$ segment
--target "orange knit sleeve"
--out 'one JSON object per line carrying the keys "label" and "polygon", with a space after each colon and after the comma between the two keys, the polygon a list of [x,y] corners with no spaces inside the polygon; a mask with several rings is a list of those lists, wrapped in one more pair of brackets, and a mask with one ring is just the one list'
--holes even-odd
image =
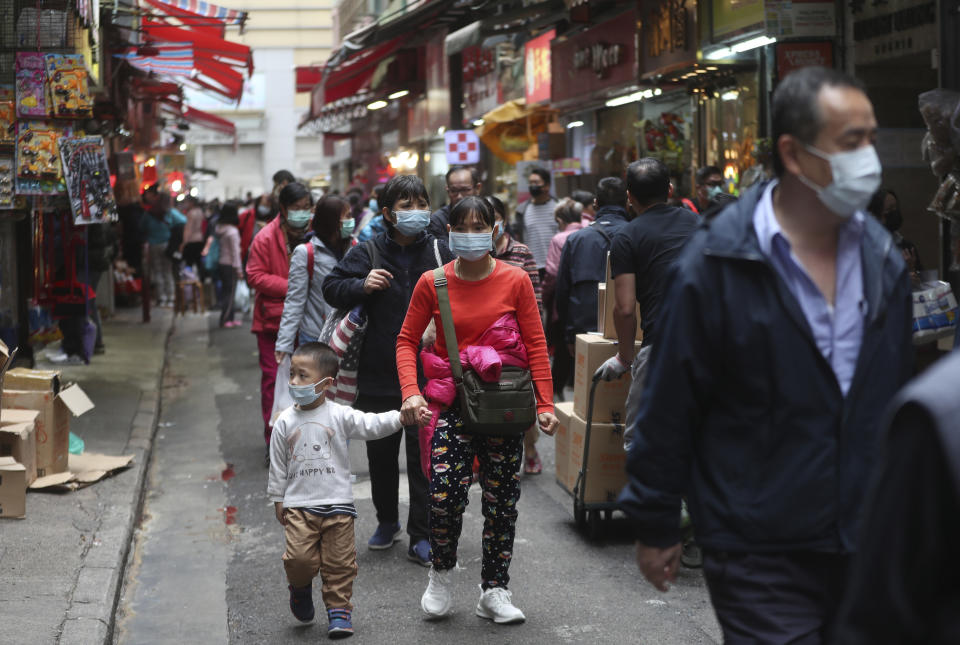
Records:
{"label": "orange knit sleeve", "polygon": [[433,283],[432,271],[423,274],[416,284],[403,324],[396,343],[396,360],[402,400],[421,394],[417,380],[417,362],[419,343],[437,305],[436,292]]}
{"label": "orange knit sleeve", "polygon": [[522,271],[510,272],[516,278],[514,288],[507,292],[515,298],[515,305],[521,336],[526,347],[529,364],[533,379],[537,401],[538,413],[554,413],[553,400],[553,386],[546,340],[533,286],[526,273]]}

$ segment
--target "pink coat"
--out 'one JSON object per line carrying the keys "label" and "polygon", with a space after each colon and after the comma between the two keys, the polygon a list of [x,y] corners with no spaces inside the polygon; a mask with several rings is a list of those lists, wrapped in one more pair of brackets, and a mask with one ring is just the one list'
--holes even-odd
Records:
{"label": "pink coat", "polygon": [[[478,345],[470,345],[460,352],[460,361],[464,370],[473,369],[485,382],[494,382],[500,378],[502,366],[528,368],[527,352],[520,333],[518,322],[512,313],[503,316],[487,329],[478,341]],[[431,346],[420,353],[424,374],[428,380],[424,393],[432,413],[431,422],[419,432],[421,455],[421,465],[425,473],[429,477],[430,460],[432,440],[439,414],[455,402],[457,394],[449,360],[438,357]]]}

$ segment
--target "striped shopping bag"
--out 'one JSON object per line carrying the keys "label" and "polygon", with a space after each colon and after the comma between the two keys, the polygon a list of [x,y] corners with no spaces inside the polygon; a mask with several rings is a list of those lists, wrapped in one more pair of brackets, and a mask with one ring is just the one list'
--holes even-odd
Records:
{"label": "striped shopping bag", "polygon": [[319,342],[326,343],[336,352],[340,359],[336,388],[332,393],[334,402],[350,406],[354,403],[357,393],[359,358],[367,326],[367,318],[362,304],[350,310],[340,310],[329,316],[326,320],[318,338]]}

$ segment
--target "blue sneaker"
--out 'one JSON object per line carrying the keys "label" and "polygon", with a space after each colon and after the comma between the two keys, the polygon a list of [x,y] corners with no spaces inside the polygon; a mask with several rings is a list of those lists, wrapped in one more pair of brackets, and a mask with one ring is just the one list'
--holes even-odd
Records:
{"label": "blue sneaker", "polygon": [[289,603],[291,611],[296,618],[300,621],[306,623],[313,621],[315,614],[315,609],[312,597],[312,585],[300,588],[296,588],[291,585],[288,586],[290,592]]}
{"label": "blue sneaker", "polygon": [[340,639],[352,636],[354,632],[352,625],[351,615],[351,611],[347,609],[327,609],[329,623],[328,630],[328,637],[331,639]]}
{"label": "blue sneaker", "polygon": [[407,556],[409,560],[417,563],[425,567],[429,567],[432,565],[431,554],[431,548],[428,540],[422,539],[409,546]]}
{"label": "blue sneaker", "polygon": [[372,550],[385,550],[391,548],[393,544],[401,538],[402,534],[400,523],[394,523],[392,524],[379,524],[375,532],[368,542],[368,548]]}

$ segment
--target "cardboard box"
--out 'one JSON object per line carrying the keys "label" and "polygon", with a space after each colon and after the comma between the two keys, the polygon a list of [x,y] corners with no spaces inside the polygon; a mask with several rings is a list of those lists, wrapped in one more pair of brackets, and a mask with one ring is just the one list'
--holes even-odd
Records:
{"label": "cardboard box", "polygon": [[[598,285],[598,330],[604,338],[618,340],[618,335],[616,331],[613,311],[615,304],[615,289],[610,267],[610,255],[608,251],[606,269],[606,282]],[[636,340],[641,342],[642,336],[640,308],[638,302],[636,309],[637,326],[636,331]]]}
{"label": "cardboard box", "polygon": [[563,402],[555,404],[555,412],[559,422],[558,430],[554,436],[555,444],[555,460],[556,480],[559,485],[569,492],[572,492],[573,484],[570,480],[570,433],[571,421],[574,414],[573,409],[573,402]]}
{"label": "cardboard box", "polygon": [[0,517],[15,518],[25,518],[26,496],[26,490],[25,467],[21,464],[16,462],[13,457],[0,457]]}
{"label": "cardboard box", "polygon": [[[576,338],[576,349],[574,383],[574,410],[582,419],[587,417],[590,390],[594,373],[604,362],[618,352],[618,342],[606,339],[597,334],[579,334]],[[631,381],[630,374],[626,373],[620,379],[608,382],[603,381],[598,384],[594,402],[593,421],[601,423],[622,423],[625,419],[625,404]],[[635,352],[640,351],[640,342],[635,342]]]}
{"label": "cardboard box", "polygon": [[[589,448],[587,458],[583,497],[585,503],[615,502],[627,480],[625,470],[626,456],[623,446],[624,425],[620,424],[594,422],[591,426]],[[570,418],[570,452],[568,481],[569,485],[568,490],[572,491],[584,463],[584,453],[586,445],[586,420],[576,413]]]}
{"label": "cardboard box", "polygon": [[7,372],[4,383],[6,388],[17,390],[44,391],[51,391],[55,394],[59,394],[61,387],[61,372],[56,370],[37,370],[25,368],[15,368]]}
{"label": "cardboard box", "polygon": [[2,392],[4,388],[4,381],[6,373],[12,364],[16,354],[16,349],[12,354],[4,342],[0,339],[0,396],[2,396]]}
{"label": "cardboard box", "polygon": [[19,463],[25,467],[26,485],[32,484],[37,479],[36,464],[36,422],[40,412],[32,410],[7,410],[3,420],[0,420],[0,457],[12,456]]}
{"label": "cardboard box", "polygon": [[47,380],[50,390],[20,390],[6,389],[2,395],[2,407],[8,409],[31,410],[40,411],[36,423],[36,466],[37,478],[67,471],[68,459],[70,416],[80,416],[95,406],[78,385],[71,385],[55,394],[53,390],[54,385],[59,386],[59,375],[54,379]]}

